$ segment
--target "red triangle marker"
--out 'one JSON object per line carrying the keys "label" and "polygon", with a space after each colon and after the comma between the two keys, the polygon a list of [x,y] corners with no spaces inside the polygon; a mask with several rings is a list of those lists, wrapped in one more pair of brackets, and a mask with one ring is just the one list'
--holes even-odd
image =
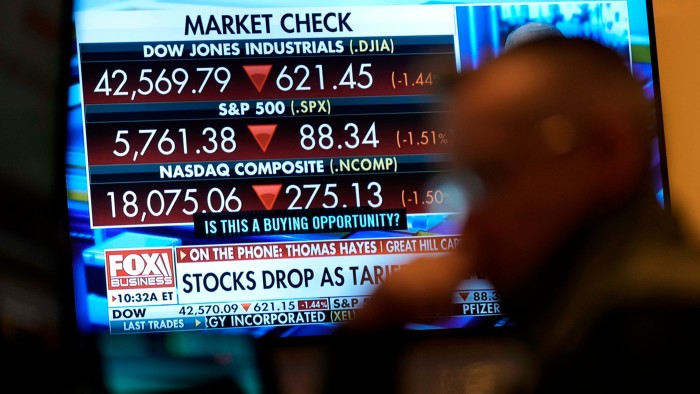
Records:
{"label": "red triangle marker", "polygon": [[248,125],[248,128],[262,150],[264,152],[265,152],[277,128],[277,124],[268,124],[264,125]]}
{"label": "red triangle marker", "polygon": [[259,93],[260,93],[264,85],[271,70],[272,65],[247,65],[243,67],[247,74]]}
{"label": "red triangle marker", "polygon": [[112,302],[116,301],[117,297],[113,295],[112,298]]}
{"label": "red triangle marker", "polygon": [[252,303],[242,303],[241,305],[246,312],[247,312],[251,304]]}
{"label": "red triangle marker", "polygon": [[464,301],[466,301],[469,296],[470,292],[460,292],[459,294]]}
{"label": "red triangle marker", "polygon": [[275,184],[271,185],[253,185],[252,187],[267,210],[271,210],[275,202],[282,187],[282,184]]}

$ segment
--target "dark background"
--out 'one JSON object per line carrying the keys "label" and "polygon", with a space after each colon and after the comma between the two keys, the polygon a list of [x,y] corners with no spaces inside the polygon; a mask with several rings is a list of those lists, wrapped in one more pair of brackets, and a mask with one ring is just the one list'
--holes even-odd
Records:
{"label": "dark background", "polygon": [[72,313],[69,307],[71,298],[70,265],[67,250],[67,234],[63,229],[63,218],[66,200],[62,176],[63,123],[61,109],[66,101],[61,76],[65,67],[63,44],[70,42],[63,38],[66,31],[63,21],[69,2],[56,0],[10,0],[0,2],[0,153],[0,188],[2,192],[0,224],[0,352],[6,362],[0,376],[8,386],[45,391],[52,390],[75,392],[100,392],[97,354],[89,340],[78,346],[74,335]]}
{"label": "dark background", "polygon": [[0,311],[2,333],[6,336],[29,332],[52,339],[58,327],[59,306],[55,297],[54,277],[62,257],[59,251],[60,244],[59,215],[53,208],[58,191],[56,172],[58,135],[56,103],[59,68],[60,1],[11,0],[0,3],[0,119],[0,184],[2,188],[2,215],[0,219]]}

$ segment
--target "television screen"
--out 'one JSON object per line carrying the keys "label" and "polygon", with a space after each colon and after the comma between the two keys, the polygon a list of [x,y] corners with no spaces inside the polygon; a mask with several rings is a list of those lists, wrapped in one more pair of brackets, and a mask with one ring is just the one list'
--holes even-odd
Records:
{"label": "television screen", "polygon": [[[629,61],[630,70],[644,83],[646,94],[660,109],[650,4],[643,0],[572,1],[405,1],[155,0],[75,0],[73,9],[74,37],[67,111],[66,180],[76,319],[80,332],[118,334],[193,332],[242,334],[268,338],[325,336],[369,301],[376,286],[417,256],[448,253],[460,244],[460,225],[469,208],[464,194],[450,182],[449,163],[451,132],[441,121],[443,106],[439,83],[453,74],[478,68],[481,63],[502,53],[514,29],[533,21],[567,36],[592,38],[615,49]],[[452,309],[406,329],[419,331],[502,327],[510,324],[499,308],[499,297],[485,277],[464,280],[454,291]],[[667,204],[663,135],[658,133],[651,165],[660,204]]]}

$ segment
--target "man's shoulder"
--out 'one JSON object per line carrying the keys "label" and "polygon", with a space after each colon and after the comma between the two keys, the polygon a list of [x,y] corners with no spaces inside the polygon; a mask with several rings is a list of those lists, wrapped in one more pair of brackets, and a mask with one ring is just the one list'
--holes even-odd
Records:
{"label": "man's shoulder", "polygon": [[679,389],[695,391],[699,362],[695,361],[700,350],[700,255],[692,245],[679,243],[663,247],[656,245],[646,245],[627,255],[621,269],[602,280],[599,287],[594,285],[581,291],[579,301],[562,303],[564,311],[553,320],[543,347],[543,392],[586,392],[644,393],[669,392]]}
{"label": "man's shoulder", "polygon": [[[540,339],[553,352],[576,347],[599,322],[616,322],[613,316],[626,316],[628,320],[638,316],[663,314],[665,310],[686,310],[700,313],[700,248],[687,241],[674,219],[652,210],[652,215],[645,215],[649,211],[635,210],[625,218],[604,228],[581,250],[574,268],[559,286],[560,290],[555,299],[548,302],[548,309],[539,323],[541,331]],[[672,324],[667,318],[653,322],[660,325]]]}

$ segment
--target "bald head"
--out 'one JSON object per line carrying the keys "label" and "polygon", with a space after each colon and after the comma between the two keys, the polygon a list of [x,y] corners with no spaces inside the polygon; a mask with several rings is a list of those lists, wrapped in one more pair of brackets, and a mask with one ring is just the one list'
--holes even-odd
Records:
{"label": "bald head", "polygon": [[584,222],[610,211],[643,188],[649,174],[650,150],[650,107],[640,84],[632,75],[629,67],[617,53],[593,41],[550,37],[522,43],[463,78],[459,83],[453,103],[455,162],[471,181],[477,180],[480,198],[470,209],[464,232],[479,245],[484,273],[502,286],[517,280]]}
{"label": "bald head", "polygon": [[539,22],[530,22],[520,26],[511,32],[507,37],[504,46],[504,50],[508,51],[515,47],[534,40],[550,37],[564,37],[560,30],[551,24]]}
{"label": "bald head", "polygon": [[502,106],[511,106],[502,114],[520,123],[519,127],[552,114],[567,114],[584,129],[600,115],[613,113],[625,121],[639,137],[649,139],[650,113],[649,103],[644,97],[640,82],[632,76],[630,69],[619,54],[604,46],[592,41],[581,39],[549,37],[521,44],[465,78],[467,89],[481,96],[485,95],[501,101]]}
{"label": "bald head", "polygon": [[591,40],[559,37],[547,37],[522,43],[476,71],[465,75],[458,89],[457,99],[453,101],[455,113],[475,116],[468,120],[472,125],[465,130],[469,135],[469,128],[479,132],[479,125],[490,128],[490,133],[502,133],[503,143],[511,143],[522,149],[527,147],[549,149],[554,153],[565,153],[584,143],[607,143],[614,139],[623,140],[627,147],[637,151],[637,165],[646,168],[652,134],[652,111],[649,102],[644,96],[641,84],[631,73],[630,68],[618,53]]}

